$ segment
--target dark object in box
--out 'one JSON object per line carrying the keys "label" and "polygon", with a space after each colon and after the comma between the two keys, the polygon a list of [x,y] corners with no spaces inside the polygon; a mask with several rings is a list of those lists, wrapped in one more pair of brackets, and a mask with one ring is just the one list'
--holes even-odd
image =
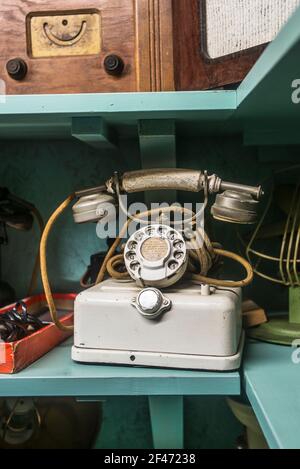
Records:
{"label": "dark object in box", "polygon": [[[49,325],[21,340],[10,343],[0,342],[0,373],[11,374],[20,371],[41,357],[72,334],[72,331],[68,332],[60,331],[54,324],[50,323]],[[54,294],[54,300],[59,312],[60,321],[65,325],[72,325],[73,321],[73,312],[74,302],[76,294]],[[37,315],[47,306],[46,300],[44,295],[38,295],[24,300],[30,314]],[[4,308],[0,309],[0,315],[12,309],[11,305]],[[38,316],[44,320],[48,320],[48,318]]]}

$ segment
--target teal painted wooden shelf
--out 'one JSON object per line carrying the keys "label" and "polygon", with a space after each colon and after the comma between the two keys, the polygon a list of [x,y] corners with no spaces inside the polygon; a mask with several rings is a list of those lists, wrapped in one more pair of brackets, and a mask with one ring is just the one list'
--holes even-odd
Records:
{"label": "teal painted wooden shelf", "polygon": [[101,133],[101,118],[105,124],[120,136],[131,137],[137,136],[139,122],[143,120],[171,120],[176,122],[177,132],[194,134],[205,133],[209,130],[218,131],[233,113],[236,108],[236,91],[211,91],[209,92],[176,92],[154,93],[131,93],[63,95],[6,96],[5,101],[0,106],[0,138],[68,138],[72,136],[73,119],[94,119],[93,131],[96,135],[98,124],[98,132]]}
{"label": "teal painted wooden shelf", "polygon": [[300,51],[300,32],[299,28],[300,16],[300,9],[299,7],[276,38],[267,48],[248,75],[237,90],[237,110],[234,114],[234,119],[243,133],[245,144],[264,145],[288,145],[300,143],[298,124],[300,109],[300,77],[298,63],[298,59]]}
{"label": "teal painted wooden shelf", "polygon": [[130,367],[91,365],[74,363],[71,359],[71,340],[62,344],[26,369],[14,375],[0,375],[0,396],[70,396],[81,397],[118,396],[131,395],[158,396],[171,395],[175,396],[192,395],[240,395],[240,377],[238,372],[221,373],[213,372],[201,372],[193,371]]}
{"label": "teal painted wooden shelf", "polygon": [[293,363],[292,358],[292,353],[296,351],[296,358],[299,358],[299,354],[295,348],[280,346],[257,342],[253,342],[248,344],[247,350],[245,355],[243,377],[245,390],[248,397],[270,447],[274,449],[300,449],[299,427],[300,407],[300,364]]}

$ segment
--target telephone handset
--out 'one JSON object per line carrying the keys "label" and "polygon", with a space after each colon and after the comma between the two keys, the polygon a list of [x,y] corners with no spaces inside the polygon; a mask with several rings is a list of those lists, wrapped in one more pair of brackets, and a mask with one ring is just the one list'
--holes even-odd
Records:
{"label": "telephone handset", "polygon": [[[222,221],[241,224],[246,224],[255,223],[256,219],[258,202],[263,194],[262,188],[228,182],[224,181],[216,175],[208,176],[206,171],[178,169],[154,169],[150,170],[143,170],[124,173],[121,177],[116,174],[106,182],[104,186],[76,192],[76,197],[80,199],[73,209],[74,218],[75,222],[80,223],[99,220],[105,212],[105,205],[108,203],[116,203],[114,196],[123,193],[134,193],[158,190],[171,190],[195,192],[207,191],[208,194],[218,194],[214,205],[212,208],[212,214],[214,218]],[[99,210],[102,203],[103,205],[103,210]]]}
{"label": "telephone handset", "polygon": [[[116,281],[132,279],[141,287],[166,288],[173,285],[185,276],[193,283],[228,288],[242,287],[247,285],[253,280],[253,270],[249,263],[237,254],[225,251],[216,243],[212,243],[203,229],[196,229],[191,240],[195,249],[187,250],[185,234],[177,230],[175,226],[167,226],[160,219],[162,212],[185,211],[177,206],[170,206],[169,208],[149,210],[146,214],[157,216],[157,223],[147,224],[133,234],[128,240],[122,253],[114,255],[133,217],[126,211],[128,218],[118,237],[108,251],[98,275],[96,283],[101,283],[107,274]],[[44,288],[54,323],[61,329],[66,329],[58,320],[47,273],[46,250],[48,237],[53,224],[60,215],[75,199],[79,199],[73,207],[73,215],[76,223],[97,222],[107,218],[107,206],[113,204],[125,212],[121,198],[121,194],[158,190],[180,190],[194,192],[205,192],[205,208],[209,194],[218,194],[211,211],[212,215],[215,219],[232,223],[246,224],[255,223],[258,202],[263,194],[262,188],[223,181],[218,175],[208,175],[206,171],[178,169],[154,169],[129,172],[120,176],[116,173],[102,186],[77,192],[69,196],[50,217],[41,240],[41,269]],[[208,273],[218,262],[221,257],[226,257],[236,261],[243,265],[246,271],[246,277],[240,281],[226,281],[209,277]],[[146,213],[135,215],[135,219],[141,219]],[[190,211],[191,221],[198,215]]]}

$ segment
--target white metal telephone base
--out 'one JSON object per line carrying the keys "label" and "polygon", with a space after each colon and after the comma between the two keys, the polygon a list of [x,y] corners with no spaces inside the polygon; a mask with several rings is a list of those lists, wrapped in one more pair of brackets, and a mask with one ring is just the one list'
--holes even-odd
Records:
{"label": "white metal telephone base", "polygon": [[98,349],[89,349],[73,346],[72,351],[72,360],[84,363],[96,363],[100,364],[142,366],[147,367],[155,367],[202,370],[221,371],[229,371],[236,370],[240,367],[245,338],[245,335],[243,331],[241,338],[237,354],[230,356],[209,356],[160,353],[150,352],[128,351],[121,351]]}

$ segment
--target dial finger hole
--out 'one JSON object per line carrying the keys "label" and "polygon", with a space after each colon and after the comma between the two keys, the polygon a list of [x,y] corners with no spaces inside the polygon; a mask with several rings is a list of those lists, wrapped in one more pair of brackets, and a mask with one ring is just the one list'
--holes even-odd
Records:
{"label": "dial finger hole", "polygon": [[175,241],[173,245],[174,247],[174,248],[179,250],[183,249],[183,242],[179,240],[180,241]]}
{"label": "dial finger hole", "polygon": [[145,234],[141,232],[137,232],[139,233],[136,233],[135,238],[136,241],[141,241],[143,239],[144,235]]}
{"label": "dial finger hole", "polygon": [[141,265],[137,262],[132,262],[130,265],[130,269],[135,272],[137,272],[140,266]]}
{"label": "dial finger hole", "polygon": [[169,262],[168,266],[170,270],[175,271],[179,264],[175,261],[173,260]]}
{"label": "dial finger hole", "polygon": [[172,241],[174,241],[176,239],[176,235],[175,232],[171,231],[170,231],[167,236],[169,240],[170,239]]}
{"label": "dial finger hole", "polygon": [[130,251],[130,253],[129,251],[126,255],[126,258],[130,261],[134,261],[135,259],[135,252]]}
{"label": "dial finger hole", "polygon": [[165,227],[161,226],[159,226],[157,230],[158,234],[161,236],[166,236],[167,232],[167,229]]}
{"label": "dial finger hole", "polygon": [[155,228],[151,227],[148,227],[145,231],[146,235],[149,236],[153,236],[155,233]]}
{"label": "dial finger hole", "polygon": [[183,259],[184,255],[184,253],[180,251],[176,251],[174,254],[174,258],[177,260],[179,260]]}
{"label": "dial finger hole", "polygon": [[135,251],[137,247],[137,242],[133,241],[131,242],[130,242],[128,247],[129,247],[130,250]]}

